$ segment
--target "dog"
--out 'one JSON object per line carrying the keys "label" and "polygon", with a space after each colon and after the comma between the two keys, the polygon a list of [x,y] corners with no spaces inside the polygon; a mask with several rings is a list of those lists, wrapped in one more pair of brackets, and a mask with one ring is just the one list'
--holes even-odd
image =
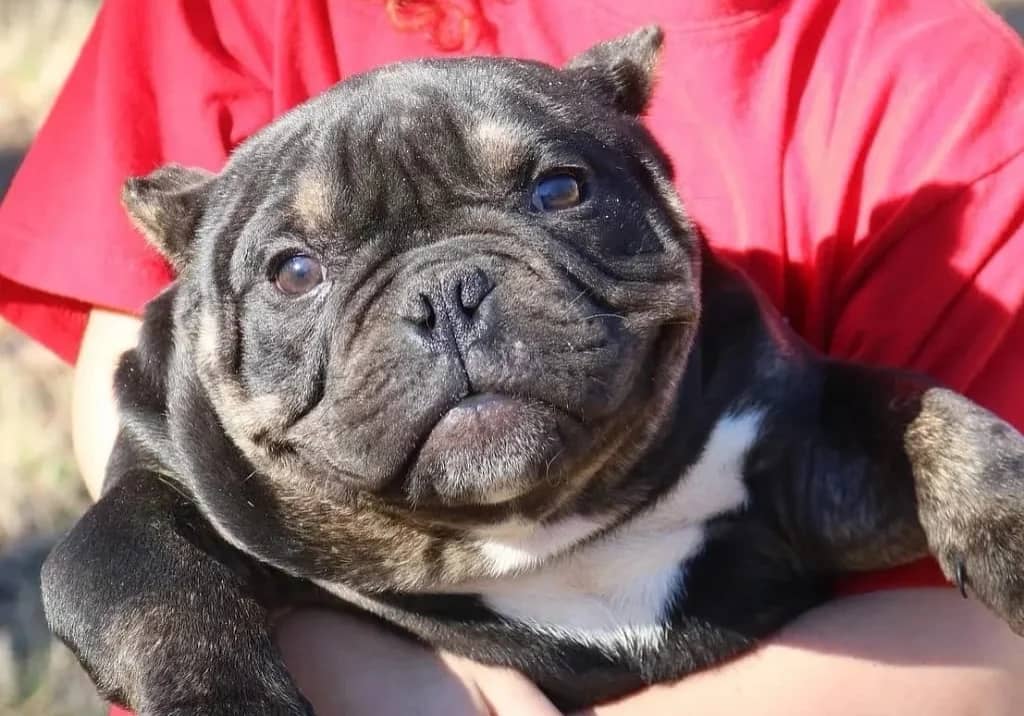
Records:
{"label": "dog", "polygon": [[172,165],[126,183],[122,201],[137,227],[177,268],[177,280],[147,307],[138,346],[124,355],[115,378],[122,420],[101,498],[48,557],[42,576],[50,628],[76,653],[104,696],[145,716],[312,715],[269,636],[271,614],[282,607],[321,602],[354,609],[435,647],[524,672],[561,708],[582,707],[731,659],[829,595],[836,574],[897,565],[932,553],[950,578],[1020,632],[1024,631],[1024,438],[998,417],[920,375],[827,360],[796,336],[746,277],[719,257],[689,219],[672,186],[671,165],[640,119],[653,89],[662,32],[651,27],[596,46],[560,68],[522,60],[475,58],[403,62],[350,78],[248,138],[218,174]]}

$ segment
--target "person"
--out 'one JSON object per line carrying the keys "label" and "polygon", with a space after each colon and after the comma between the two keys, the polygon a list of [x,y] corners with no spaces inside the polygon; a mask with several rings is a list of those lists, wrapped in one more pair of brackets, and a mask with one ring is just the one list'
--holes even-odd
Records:
{"label": "person", "polygon": [[[802,336],[827,355],[924,371],[1024,428],[1024,111],[1024,51],[1016,35],[977,0],[699,0],[628,3],[611,0],[107,0],[69,79],[0,208],[0,314],[74,364],[73,431],[77,462],[95,495],[116,425],[109,384],[116,360],[134,341],[141,307],[173,278],[169,269],[131,228],[118,205],[120,183],[170,161],[217,170],[240,141],[276,116],[349,75],[392,61],[428,55],[500,54],[560,63],[588,46],[655,21],[667,31],[660,80],[646,121],[675,163],[680,196],[713,245],[748,272]],[[1024,643],[981,607],[952,591],[930,560],[882,574],[856,575],[841,583],[835,600],[799,619],[755,652],[720,668],[597,707],[592,714],[720,714],[1012,713],[1024,699]],[[555,711],[523,677],[416,647],[334,614],[298,611],[283,619],[277,636],[289,667],[319,713],[549,714]]]}

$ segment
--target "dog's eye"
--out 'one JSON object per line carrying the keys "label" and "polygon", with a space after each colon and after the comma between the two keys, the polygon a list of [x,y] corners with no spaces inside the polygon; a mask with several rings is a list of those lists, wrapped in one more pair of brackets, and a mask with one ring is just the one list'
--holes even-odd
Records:
{"label": "dog's eye", "polygon": [[566,172],[558,172],[541,177],[535,184],[530,202],[536,210],[544,212],[557,211],[577,206],[582,202],[584,194],[584,187],[576,177]]}
{"label": "dog's eye", "polygon": [[280,291],[288,295],[299,295],[309,292],[324,280],[324,274],[323,269],[319,261],[307,255],[295,255],[286,259],[278,266],[274,275],[275,284]]}

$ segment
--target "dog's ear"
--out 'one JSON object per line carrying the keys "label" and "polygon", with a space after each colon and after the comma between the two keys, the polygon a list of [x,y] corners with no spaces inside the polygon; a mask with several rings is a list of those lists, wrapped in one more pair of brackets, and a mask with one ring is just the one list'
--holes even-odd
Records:
{"label": "dog's ear", "polygon": [[602,98],[620,111],[633,115],[640,115],[646,108],[651,95],[664,37],[663,31],[657,26],[647,26],[622,37],[595,46],[570,60],[564,69],[579,78],[586,88],[599,94]]}
{"label": "dog's ear", "polygon": [[171,263],[179,271],[187,264],[194,234],[205,207],[207,196],[214,174],[205,170],[171,164],[160,168],[145,176],[128,179],[123,186],[121,196],[122,204],[133,223],[144,235]]}

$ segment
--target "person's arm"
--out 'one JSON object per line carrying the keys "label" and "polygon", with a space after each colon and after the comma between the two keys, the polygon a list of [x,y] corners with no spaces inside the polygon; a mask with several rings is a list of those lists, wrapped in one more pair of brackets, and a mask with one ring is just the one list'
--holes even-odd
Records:
{"label": "person's arm", "polygon": [[[837,600],[803,616],[765,643],[758,651],[711,671],[688,677],[676,683],[652,687],[616,702],[594,708],[575,716],[734,716],[745,713],[760,716],[877,716],[917,713],[933,716],[1011,716],[1024,701],[1024,643],[979,604],[963,600],[954,590],[926,589],[879,593]],[[378,633],[351,618],[320,612],[293,614],[279,635],[279,644],[295,679],[322,716],[425,714],[477,713],[446,710],[448,694],[464,685],[478,692],[498,716],[547,716],[556,712],[518,675],[444,657],[445,671],[432,656],[388,634]]]}
{"label": "person's arm", "polygon": [[1024,642],[977,602],[964,600],[952,589],[917,589],[874,593],[837,600],[805,614],[768,641],[758,651],[715,670],[690,677],[676,684],[651,688],[629,698],[588,711],[588,716],[663,716],[690,713],[706,716],[754,714],[761,716],[841,716],[921,714],[932,716],[1002,715],[1018,714],[1024,699]]}
{"label": "person's arm", "polygon": [[[751,654],[710,672],[689,677],[675,684],[655,687],[590,712],[593,716],[654,716],[679,713],[835,716],[919,712],[939,716],[973,713],[1009,714],[1024,698],[1024,643],[981,606],[945,588],[886,592],[839,600],[806,614]],[[523,677],[507,671],[488,668],[446,655],[438,656],[344,616],[326,612],[296,612],[281,623],[277,639],[293,675],[322,716],[337,714],[405,714],[414,702],[419,713],[453,714],[461,708],[466,715],[491,712],[499,716],[550,716],[556,712]],[[110,378],[121,353],[134,344],[139,319],[95,308],[91,313],[75,372],[73,433],[79,465],[94,496],[102,482],[102,471],[117,425]]]}
{"label": "person's arm", "polygon": [[141,321],[137,316],[96,308],[90,311],[74,372],[71,418],[71,434],[76,462],[90,495],[95,499],[100,495],[106,464],[119,426],[113,391],[113,375],[121,355],[136,344]]}

